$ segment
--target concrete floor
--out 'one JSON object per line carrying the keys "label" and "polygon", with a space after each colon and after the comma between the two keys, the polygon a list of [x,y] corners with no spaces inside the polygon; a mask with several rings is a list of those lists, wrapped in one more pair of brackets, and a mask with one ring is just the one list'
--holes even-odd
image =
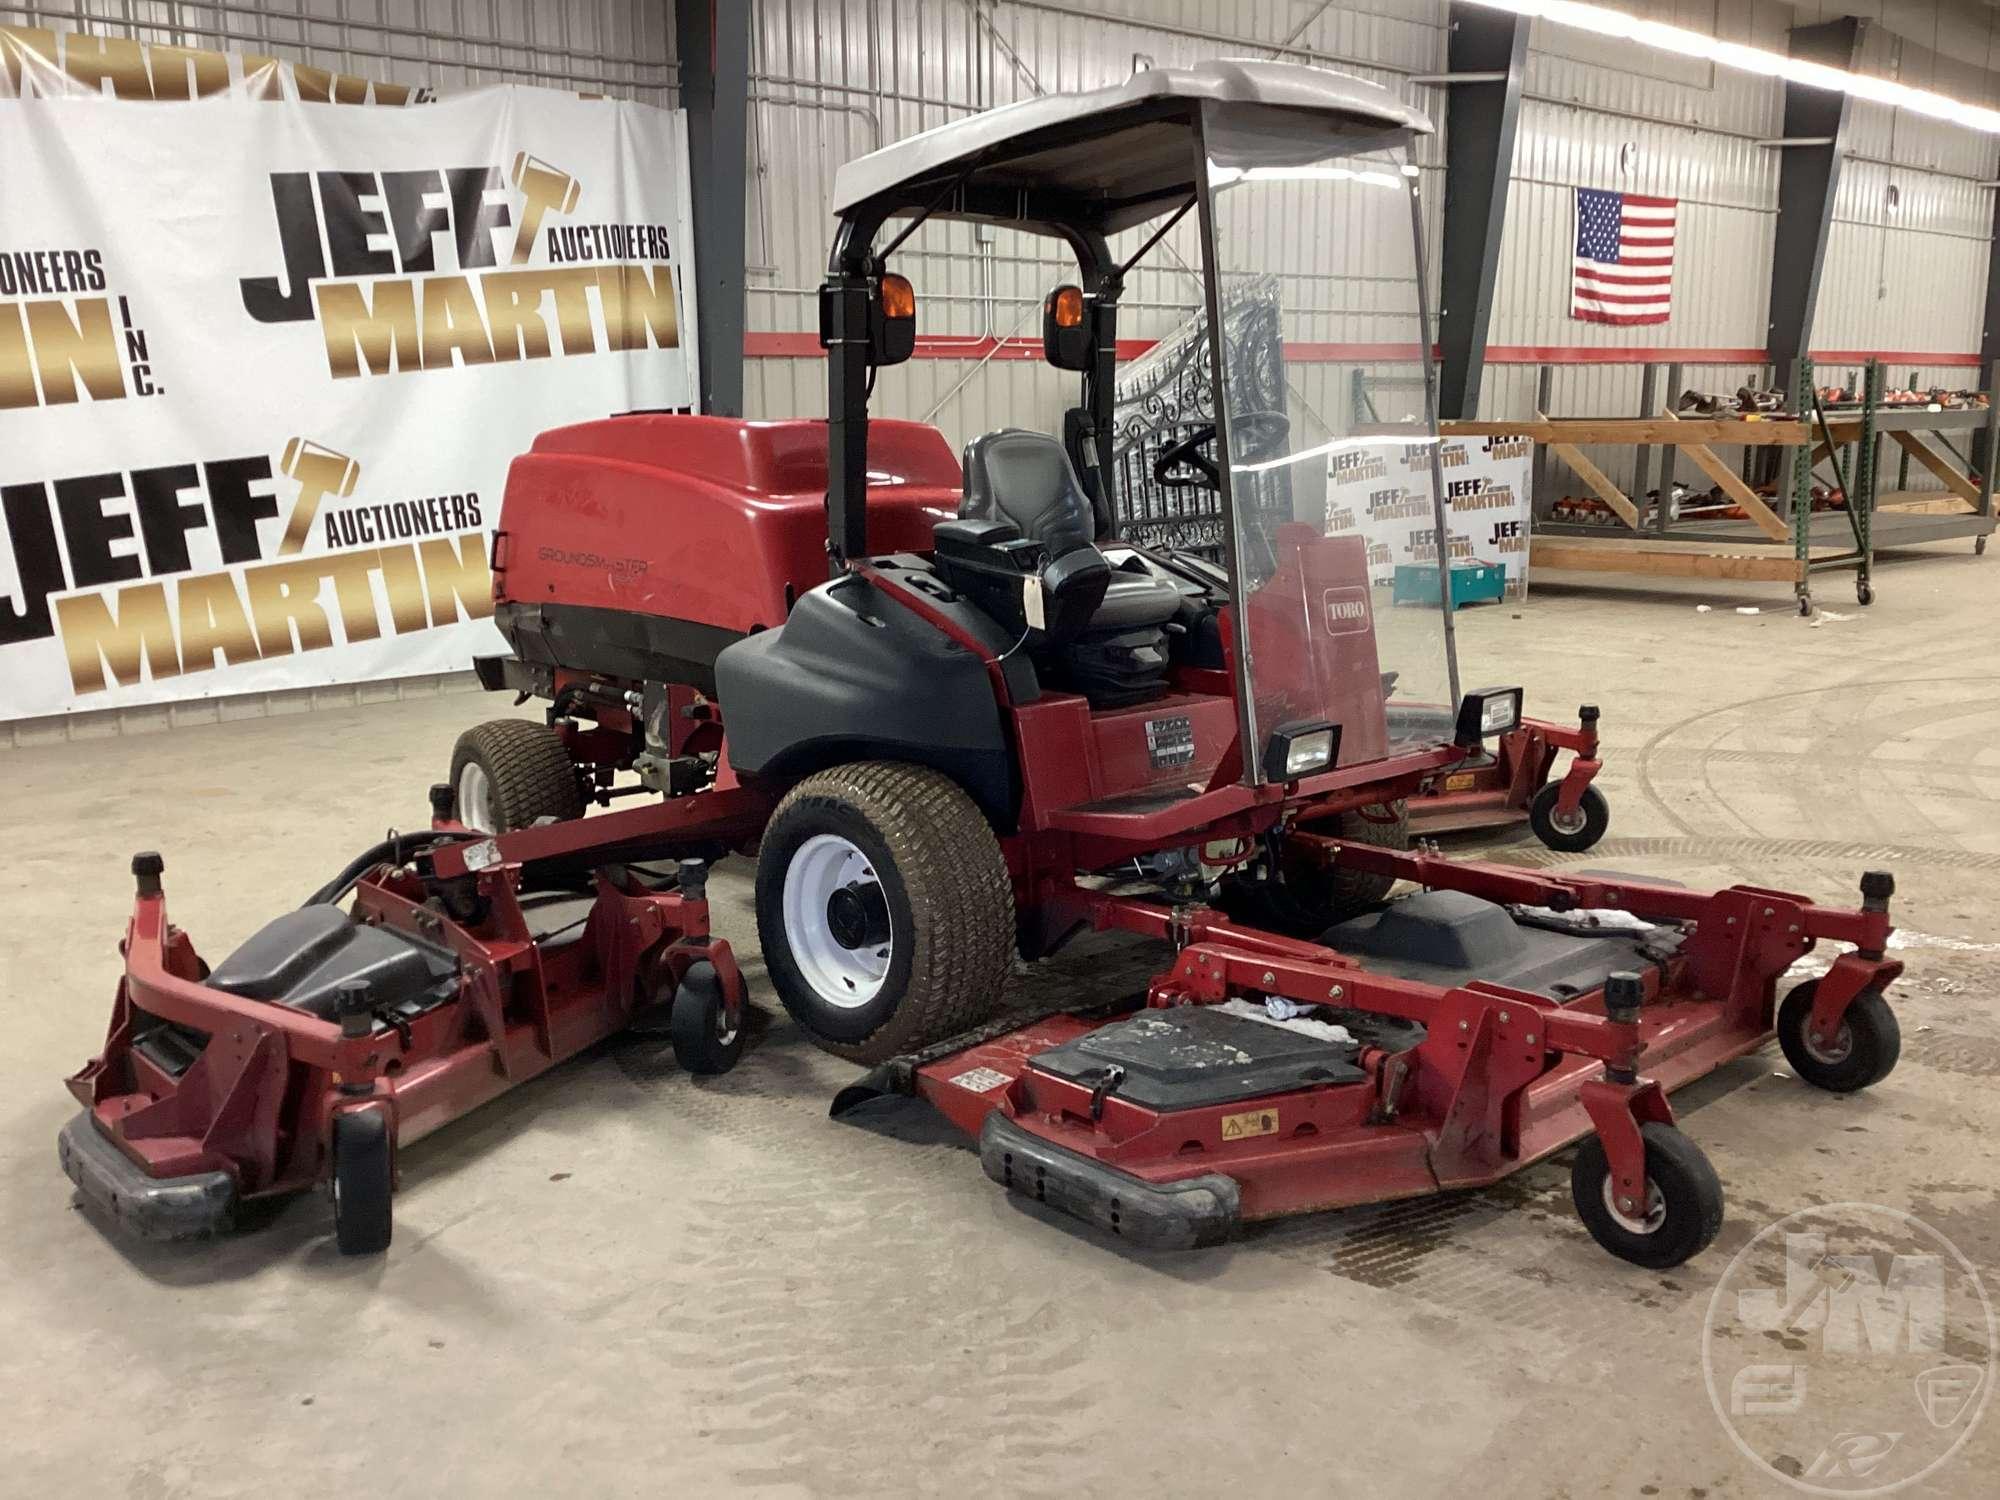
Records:
{"label": "concrete floor", "polygon": [[[1569,1209],[1565,1155],[1489,1193],[1266,1226],[1226,1251],[1146,1259],[1024,1209],[982,1178],[975,1158],[919,1117],[873,1133],[825,1120],[826,1101],[854,1070],[803,1045],[763,984],[740,870],[717,876],[718,926],[747,958],[764,1029],[732,1076],[692,1083],[653,1039],[610,1044],[406,1153],[393,1250],[380,1260],[338,1258],[323,1199],[299,1199],[258,1231],[204,1247],[117,1244],[72,1204],[52,1143],[72,1105],[58,1082],[98,1044],[114,985],[134,848],[163,849],[173,915],[217,956],[395,822],[417,824],[457,732],[498,704],[474,695],[18,751],[0,758],[0,924],[8,1041],[0,1050],[0,1427],[10,1494],[31,1495],[942,1493],[1422,1493],[1474,1481],[1483,1496],[1741,1496],[1783,1492],[1731,1446],[1704,1397],[1698,1339],[1711,1292],[1731,1254],[1762,1226],[1807,1203],[1856,1199],[1912,1210],[1952,1237],[2000,1294],[1999,1072],[2000,679],[1989,661],[1996,568],[1961,545],[1886,568],[1871,611],[1830,578],[1824,598],[1849,619],[1807,625],[1772,587],[1627,589],[1550,582],[1531,601],[1462,615],[1467,680],[1526,681],[1531,709],[1603,704],[1613,831],[1589,860],[1710,884],[1752,880],[1848,902],[1865,864],[1894,869],[1911,971],[1896,993],[1906,1040],[1902,1067],[1870,1094],[1835,1099],[1786,1077],[1773,1048],[1677,1096],[1685,1126],[1714,1159],[1730,1198],[1718,1246],[1671,1276],[1638,1272],[1598,1251]],[[2000,1460],[1998,1416],[1923,1491],[1988,1495]],[[1153,957],[1100,948],[1069,956],[1040,986],[1117,982]],[[1540,847],[1514,840],[1500,855],[1535,861]]]}

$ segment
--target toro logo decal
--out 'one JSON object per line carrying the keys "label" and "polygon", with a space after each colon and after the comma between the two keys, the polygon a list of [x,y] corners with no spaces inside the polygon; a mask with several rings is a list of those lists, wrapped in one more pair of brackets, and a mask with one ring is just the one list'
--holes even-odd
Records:
{"label": "toro logo decal", "polygon": [[1367,593],[1362,587],[1349,585],[1324,589],[1322,597],[1323,622],[1328,635],[1338,635],[1362,632],[1370,628],[1371,618]]}

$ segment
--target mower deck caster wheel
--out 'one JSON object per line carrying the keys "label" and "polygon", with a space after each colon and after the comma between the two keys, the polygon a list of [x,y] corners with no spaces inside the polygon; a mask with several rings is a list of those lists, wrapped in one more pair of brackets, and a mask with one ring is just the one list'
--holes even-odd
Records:
{"label": "mower deck caster wheel", "polygon": [[1649,1121],[1640,1127],[1645,1149],[1646,1175],[1644,1204],[1619,1202],[1603,1143],[1595,1134],[1582,1141],[1572,1171],[1572,1198],[1580,1218],[1598,1244],[1615,1256],[1648,1269],[1663,1270],[1678,1266],[1708,1246],[1717,1237],[1723,1218],[1723,1190],[1713,1167],[1698,1146],[1675,1126]]}
{"label": "mower deck caster wheel", "polygon": [[1900,1024],[1879,989],[1865,989],[1850,1002],[1832,1039],[1816,1039],[1809,1034],[1817,980],[1809,980],[1791,989],[1780,1006],[1775,1027],[1781,1047],[1796,1076],[1816,1087],[1835,1093],[1857,1092],[1882,1080],[1892,1071],[1900,1055]]}
{"label": "mower deck caster wheel", "polygon": [[1801,617],[1810,617],[1813,612],[1813,604],[1809,595],[1801,595],[1798,599],[1798,612]]}
{"label": "mower deck caster wheel", "polygon": [[1975,539],[1974,551],[1976,555],[1984,555],[1987,549],[1988,539],[1986,536],[1980,536]]}
{"label": "mower deck caster wheel", "polygon": [[1874,596],[1871,582],[1865,578],[1859,578],[1856,587],[1857,602],[1864,607],[1872,604]]}
{"label": "mower deck caster wheel", "polygon": [[1607,800],[1595,786],[1585,786],[1575,813],[1565,817],[1558,812],[1556,805],[1562,789],[1560,782],[1551,782],[1543,787],[1532,800],[1529,811],[1531,830],[1548,849],[1563,852],[1582,852],[1594,846],[1607,830],[1610,814]]}
{"label": "mower deck caster wheel", "polygon": [[739,1060],[745,1043],[741,1024],[730,1020],[724,987],[712,964],[698,961],[688,969],[676,990],[670,1007],[669,1028],[674,1054],[679,1065],[692,1075],[718,1075],[730,1071]]}
{"label": "mower deck caster wheel", "polygon": [[385,1252],[392,1239],[393,1152],[386,1113],[374,1108],[345,1111],[334,1116],[332,1131],[332,1173],[330,1179],[337,1247],[342,1254],[359,1255]]}

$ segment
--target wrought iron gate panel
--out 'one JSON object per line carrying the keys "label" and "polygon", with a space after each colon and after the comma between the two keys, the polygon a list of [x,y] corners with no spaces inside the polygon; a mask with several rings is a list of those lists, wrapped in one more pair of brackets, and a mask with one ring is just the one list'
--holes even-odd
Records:
{"label": "wrought iron gate panel", "polygon": [[[1121,371],[1114,388],[1113,505],[1119,536],[1137,545],[1190,551],[1220,562],[1225,544],[1220,494],[1202,488],[1170,488],[1159,484],[1152,471],[1161,452],[1216,420],[1208,320],[1199,312]],[[1251,411],[1286,414],[1281,314],[1274,275],[1249,281],[1224,305],[1223,326],[1238,415]],[[1282,467],[1234,479],[1239,504],[1251,506],[1272,525],[1293,515],[1289,469]]]}

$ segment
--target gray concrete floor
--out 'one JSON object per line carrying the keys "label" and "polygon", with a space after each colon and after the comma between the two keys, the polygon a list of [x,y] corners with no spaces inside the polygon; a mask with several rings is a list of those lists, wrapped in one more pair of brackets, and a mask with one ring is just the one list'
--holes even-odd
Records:
{"label": "gray concrete floor", "polygon": [[[52,1143],[72,1104],[58,1082],[98,1045],[114,986],[134,848],[164,850],[171,910],[206,952],[219,955],[393,823],[416,825],[457,732],[500,702],[470,695],[19,751],[0,758],[0,985],[7,1025],[0,1074],[0,1491],[26,1496],[858,1493],[1423,1493],[1475,1483],[1484,1496],[1780,1494],[1727,1440],[1705,1397],[1698,1342],[1711,1292],[1731,1254],[1765,1224],[1808,1203],[1856,1199],[1912,1210],[1951,1236],[2000,1293],[1999,1131],[2000,681],[1990,659],[1996,567],[1960,546],[1887,567],[1865,613],[1837,575],[1822,590],[1845,619],[1807,625],[1775,588],[1545,586],[1530,603],[1462,614],[1467,680],[1526,681],[1532,709],[1602,703],[1614,828],[1591,860],[1708,884],[1750,880],[1846,902],[1865,864],[1895,869],[1910,969],[1897,994],[1907,1042],[1901,1069],[1868,1095],[1834,1099],[1789,1079],[1773,1049],[1678,1095],[1684,1125],[1714,1159],[1731,1201],[1721,1243],[1671,1276],[1642,1273],[1600,1253],[1572,1217],[1564,1156],[1494,1192],[1262,1227],[1230,1250],[1141,1258],[1010,1202],[944,1132],[914,1118],[875,1133],[826,1121],[825,1103],[854,1069],[804,1046],[762,983],[742,872],[719,874],[717,924],[747,958],[764,1026],[744,1064],[725,1079],[691,1082],[652,1039],[610,1043],[406,1153],[393,1250],[380,1260],[338,1258],[323,1199],[299,1199],[258,1230],[212,1246],[148,1248],[117,1243],[72,1204]],[[1995,1416],[1925,1492],[1991,1495],[2000,1449]],[[1096,947],[1032,982],[1085,987],[1145,970],[1154,956]],[[1500,857],[1536,860],[1539,846],[1501,840]]]}

